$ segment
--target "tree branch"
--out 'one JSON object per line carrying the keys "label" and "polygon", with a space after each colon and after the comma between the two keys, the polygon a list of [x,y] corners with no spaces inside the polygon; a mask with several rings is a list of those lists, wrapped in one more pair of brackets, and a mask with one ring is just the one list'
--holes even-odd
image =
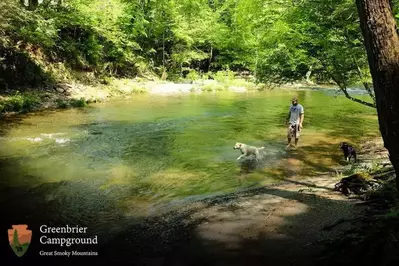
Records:
{"label": "tree branch", "polygon": [[367,102],[360,99],[354,97],[350,95],[347,91],[347,90],[346,86],[341,85],[337,79],[330,73],[331,78],[336,82],[340,89],[344,94],[346,97],[347,98],[353,101],[364,105],[369,107],[376,108],[376,104],[374,103]]}
{"label": "tree branch", "polygon": [[333,80],[338,86],[343,93],[344,93],[345,97],[353,101],[364,105],[369,107],[376,108],[376,104],[374,103],[367,102],[360,99],[356,98],[352,96],[347,92],[347,88],[345,84],[341,84],[337,78],[329,71],[328,71],[327,67],[321,59],[319,59],[319,61],[322,65],[325,70],[330,76]]}
{"label": "tree branch", "polygon": [[376,104],[364,101],[360,99],[352,97],[353,96],[350,96],[346,89],[347,88],[340,88],[344,93],[346,97],[347,98],[353,101],[360,103],[369,107],[376,108]]}

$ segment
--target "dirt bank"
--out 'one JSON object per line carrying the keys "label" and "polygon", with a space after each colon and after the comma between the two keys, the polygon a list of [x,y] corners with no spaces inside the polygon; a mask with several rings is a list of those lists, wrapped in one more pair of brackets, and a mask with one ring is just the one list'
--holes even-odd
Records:
{"label": "dirt bank", "polygon": [[150,218],[138,225],[130,225],[117,236],[109,241],[99,252],[105,254],[104,264],[120,264],[130,261],[137,265],[267,265],[271,264],[286,265],[315,265],[318,253],[322,248],[320,241],[336,236],[345,229],[347,224],[343,224],[330,231],[322,231],[324,227],[332,224],[341,219],[351,219],[363,209],[355,206],[356,201],[348,199],[333,191],[334,182],[328,176],[299,182],[287,182],[282,185],[251,190],[201,201],[173,213],[159,217]]}

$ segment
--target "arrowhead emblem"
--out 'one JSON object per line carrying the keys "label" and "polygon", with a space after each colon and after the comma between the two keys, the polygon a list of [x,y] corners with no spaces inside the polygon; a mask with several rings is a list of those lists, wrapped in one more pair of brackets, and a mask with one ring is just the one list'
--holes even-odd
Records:
{"label": "arrowhead emblem", "polygon": [[11,247],[14,252],[18,257],[22,257],[26,252],[30,244],[32,236],[32,231],[27,229],[29,225],[12,225],[12,229],[8,229],[8,233],[9,243]]}

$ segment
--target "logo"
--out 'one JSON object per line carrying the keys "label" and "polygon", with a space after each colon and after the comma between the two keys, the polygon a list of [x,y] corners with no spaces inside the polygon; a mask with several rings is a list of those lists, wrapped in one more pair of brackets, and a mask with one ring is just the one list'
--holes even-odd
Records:
{"label": "logo", "polygon": [[22,257],[26,252],[30,244],[32,236],[32,231],[27,229],[28,225],[12,225],[12,229],[8,229],[8,233],[9,243],[11,247],[14,252],[18,257]]}

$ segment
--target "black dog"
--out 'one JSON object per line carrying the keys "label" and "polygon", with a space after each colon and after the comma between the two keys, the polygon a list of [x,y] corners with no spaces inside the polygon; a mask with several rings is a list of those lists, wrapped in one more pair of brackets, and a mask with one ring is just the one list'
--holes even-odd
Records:
{"label": "black dog", "polygon": [[356,162],[357,158],[356,150],[351,146],[346,143],[346,142],[341,142],[340,144],[340,148],[341,148],[344,154],[345,159],[348,163],[353,156],[354,162]]}

